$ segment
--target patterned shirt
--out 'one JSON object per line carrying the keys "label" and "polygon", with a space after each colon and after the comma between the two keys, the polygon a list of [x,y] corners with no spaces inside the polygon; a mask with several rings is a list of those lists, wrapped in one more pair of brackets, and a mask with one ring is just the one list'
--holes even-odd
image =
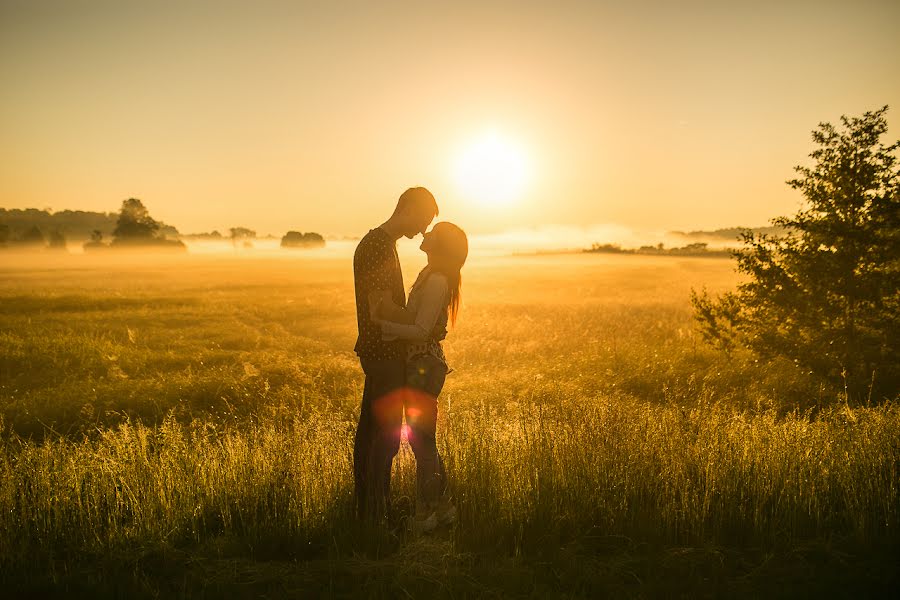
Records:
{"label": "patterned shirt", "polygon": [[358,244],[354,255],[353,264],[358,327],[358,337],[354,350],[360,358],[379,360],[405,358],[406,352],[405,345],[399,341],[383,341],[380,325],[371,319],[370,315],[368,295],[373,292],[390,291],[393,302],[399,306],[405,307],[406,301],[401,269],[395,243],[383,229],[377,228],[369,231]]}

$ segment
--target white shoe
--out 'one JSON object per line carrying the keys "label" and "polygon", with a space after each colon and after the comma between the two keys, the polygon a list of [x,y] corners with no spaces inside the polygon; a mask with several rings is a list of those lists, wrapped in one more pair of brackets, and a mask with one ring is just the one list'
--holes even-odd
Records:
{"label": "white shoe", "polygon": [[413,534],[418,535],[430,533],[438,527],[438,519],[436,513],[432,511],[426,518],[422,519],[415,517],[410,520],[410,530]]}

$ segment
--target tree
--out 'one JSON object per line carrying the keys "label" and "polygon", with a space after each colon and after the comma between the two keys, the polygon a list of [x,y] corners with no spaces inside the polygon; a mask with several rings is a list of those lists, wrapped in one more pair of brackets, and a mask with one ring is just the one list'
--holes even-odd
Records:
{"label": "tree", "polygon": [[91,232],[90,241],[84,243],[82,248],[86,251],[94,251],[100,249],[108,249],[109,247],[107,244],[103,243],[103,235],[102,231],[96,229]]}
{"label": "tree", "polygon": [[230,234],[230,238],[235,242],[239,240],[246,239],[256,239],[256,231],[243,227],[234,227],[229,229]]}
{"label": "tree", "polygon": [[116,242],[130,242],[145,243],[154,239],[160,227],[159,223],[152,218],[140,199],[130,198],[123,201],[119,214],[116,227],[112,233]]}
{"label": "tree", "polygon": [[47,244],[44,236],[40,229],[36,226],[31,226],[23,235],[21,239],[21,244],[27,246],[44,246]]}
{"label": "tree", "polygon": [[777,218],[771,223],[787,229],[785,235],[743,233],[744,248],[735,252],[738,271],[748,276],[748,282],[714,300],[705,292],[691,294],[696,316],[705,337],[723,347],[746,346],[762,356],[786,356],[802,366],[843,386],[857,397],[878,393],[893,398],[900,390],[900,190],[900,176],[896,155],[900,142],[885,146],[880,140],[887,130],[887,106],[859,117],[841,117],[842,130],[822,122],[811,136],[818,146],[810,155],[815,165],[794,167],[799,176],[786,183],[803,193],[806,205],[794,216]]}
{"label": "tree", "polygon": [[302,233],[297,231],[289,231],[281,240],[280,247],[295,248],[300,248],[321,247],[325,246],[325,240],[320,234],[313,232]]}
{"label": "tree", "polygon": [[49,237],[49,248],[59,250],[66,250],[66,238],[64,234],[58,230],[54,230]]}
{"label": "tree", "polygon": [[5,246],[9,240],[10,234],[10,229],[8,225],[4,224],[0,224],[0,246]]}
{"label": "tree", "polygon": [[252,248],[252,244],[251,240],[256,238],[256,231],[243,227],[234,227],[229,229],[230,237],[233,246],[236,251],[238,243],[242,241],[245,248]]}

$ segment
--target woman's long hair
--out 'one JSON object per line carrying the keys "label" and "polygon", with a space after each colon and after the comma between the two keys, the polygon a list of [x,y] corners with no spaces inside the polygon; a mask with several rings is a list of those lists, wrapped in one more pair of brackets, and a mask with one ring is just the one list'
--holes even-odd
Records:
{"label": "woman's long hair", "polygon": [[434,271],[441,273],[447,278],[450,295],[448,310],[448,318],[451,324],[455,326],[461,300],[461,269],[465,263],[468,252],[468,241],[465,232],[454,224],[447,222],[439,222],[432,230],[436,236],[437,246],[432,266]]}

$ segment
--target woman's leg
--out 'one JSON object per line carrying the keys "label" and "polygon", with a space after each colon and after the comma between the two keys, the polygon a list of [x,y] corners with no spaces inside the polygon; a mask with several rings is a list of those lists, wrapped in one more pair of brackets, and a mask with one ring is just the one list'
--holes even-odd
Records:
{"label": "woman's leg", "polygon": [[431,512],[436,508],[438,500],[446,485],[444,468],[436,447],[437,398],[442,388],[446,375],[446,367],[438,360],[430,356],[422,356],[410,361],[407,378],[409,389],[406,405],[406,416],[409,429],[409,441],[415,455],[417,464],[417,501],[426,511]]}

